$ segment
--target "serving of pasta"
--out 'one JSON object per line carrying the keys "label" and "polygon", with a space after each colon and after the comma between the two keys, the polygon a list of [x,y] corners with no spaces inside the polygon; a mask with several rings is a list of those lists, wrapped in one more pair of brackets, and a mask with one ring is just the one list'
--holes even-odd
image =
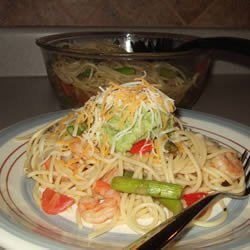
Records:
{"label": "serving of pasta", "polygon": [[[189,91],[197,85],[198,72],[191,75],[187,74],[187,70],[183,70],[181,66],[176,67],[168,62],[159,60],[158,61],[142,60],[103,60],[105,61],[92,60],[84,58],[75,58],[67,56],[58,56],[52,64],[52,70],[54,78],[54,88],[62,91],[61,95],[71,98],[79,103],[84,103],[87,99],[96,94],[100,86],[108,86],[110,81],[114,81],[118,84],[132,81],[136,78],[143,77],[152,84],[165,93],[170,97],[174,99],[176,104],[180,103]],[[82,43],[67,43],[60,46],[65,46],[72,51],[82,52],[115,53],[125,53],[125,50],[115,44],[109,43],[105,43],[101,45],[97,43],[90,43],[86,44]]]}
{"label": "serving of pasta", "polygon": [[[84,225],[91,225],[93,230],[88,237],[93,238],[110,231],[119,225],[125,225],[135,232],[141,234],[146,232],[155,227],[160,223],[183,210],[211,192],[220,191],[229,191],[233,193],[241,193],[245,187],[243,168],[236,152],[201,134],[188,130],[174,114],[175,108],[174,101],[144,79],[139,78],[132,82],[121,84],[111,82],[109,87],[101,88],[97,95],[91,97],[81,108],[73,110],[65,116],[50,123],[32,134],[27,147],[26,159],[24,168],[27,175],[35,181],[33,196],[36,202],[46,214],[55,215],[65,212],[73,213],[78,226],[84,230]],[[212,207],[195,220],[194,224],[207,227],[219,225],[227,218],[227,212],[223,199],[217,203],[222,212],[216,219],[208,220],[211,214]]]}

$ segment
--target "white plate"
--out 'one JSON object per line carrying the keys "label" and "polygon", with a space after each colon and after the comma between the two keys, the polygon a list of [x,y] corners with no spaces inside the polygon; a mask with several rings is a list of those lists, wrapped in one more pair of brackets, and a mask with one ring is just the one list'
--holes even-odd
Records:
{"label": "white plate", "polygon": [[[62,111],[33,118],[12,126],[0,132],[0,239],[0,246],[7,247],[13,249],[39,249],[43,248],[58,249],[120,249],[133,241],[139,236],[134,234],[120,233],[108,233],[93,240],[88,240],[87,235],[89,229],[79,230],[75,224],[60,216],[49,216],[43,213],[35,204],[32,197],[32,189],[33,181],[24,177],[23,166],[26,143],[15,139],[18,135],[27,133],[34,130],[34,128],[63,115],[68,111]],[[184,237],[177,243],[176,249],[199,249],[197,248],[230,249],[234,248],[241,249],[245,248],[249,242],[249,221],[250,207],[249,198],[242,201],[236,200],[230,200],[228,207],[229,211],[229,216],[226,221],[222,225],[211,228],[206,228],[194,227],[186,233]],[[241,153],[246,149],[250,149],[249,132],[249,127],[227,120],[217,117],[192,111],[184,110],[179,110],[179,115],[184,122],[194,130],[207,135],[225,144],[234,148]]]}

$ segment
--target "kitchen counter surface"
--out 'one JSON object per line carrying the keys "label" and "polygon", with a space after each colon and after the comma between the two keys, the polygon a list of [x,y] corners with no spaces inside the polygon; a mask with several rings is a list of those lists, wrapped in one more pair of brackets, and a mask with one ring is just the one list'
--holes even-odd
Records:
{"label": "kitchen counter surface", "polygon": [[[47,77],[2,77],[0,80],[1,91],[0,92],[0,129],[22,120],[38,115],[46,113],[60,110],[60,106],[53,93]],[[193,110],[199,111],[219,116],[250,126],[250,114],[249,110],[250,106],[250,100],[249,96],[250,92],[250,75],[214,75],[209,80],[206,88],[197,102],[194,106]]]}

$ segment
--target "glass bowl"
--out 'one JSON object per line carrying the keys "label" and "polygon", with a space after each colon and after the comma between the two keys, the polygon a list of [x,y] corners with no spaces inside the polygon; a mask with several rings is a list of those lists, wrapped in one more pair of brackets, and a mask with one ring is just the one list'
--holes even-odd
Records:
{"label": "glass bowl", "polygon": [[52,35],[40,38],[36,40],[37,45],[41,48],[49,80],[60,102],[62,108],[75,108],[81,106],[102,87],[108,86],[112,82],[119,84],[134,81],[138,78],[145,78],[147,81],[160,89],[167,95],[175,100],[175,106],[183,108],[192,108],[193,104],[197,101],[206,83],[207,75],[211,60],[210,52],[205,50],[197,49],[180,52],[171,52],[172,49],[186,42],[196,38],[191,36],[165,33],[145,32],[79,32],[75,33],[67,33]]}

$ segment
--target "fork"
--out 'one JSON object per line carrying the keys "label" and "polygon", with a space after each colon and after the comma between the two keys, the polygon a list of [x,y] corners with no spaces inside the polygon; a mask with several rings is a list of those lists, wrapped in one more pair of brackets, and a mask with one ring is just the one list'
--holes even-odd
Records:
{"label": "fork", "polygon": [[179,214],[165,221],[158,226],[152,230],[145,234],[137,240],[124,249],[152,250],[151,249],[157,250],[170,245],[170,244],[183,230],[191,221],[205,210],[211,203],[216,201],[222,198],[227,197],[235,199],[244,199],[248,197],[250,192],[250,187],[249,183],[250,175],[250,152],[247,150],[245,150],[241,157],[241,160],[243,164],[245,176],[245,180],[246,186],[245,190],[243,194],[234,194],[223,192],[218,192],[210,194],[189,207]]}

